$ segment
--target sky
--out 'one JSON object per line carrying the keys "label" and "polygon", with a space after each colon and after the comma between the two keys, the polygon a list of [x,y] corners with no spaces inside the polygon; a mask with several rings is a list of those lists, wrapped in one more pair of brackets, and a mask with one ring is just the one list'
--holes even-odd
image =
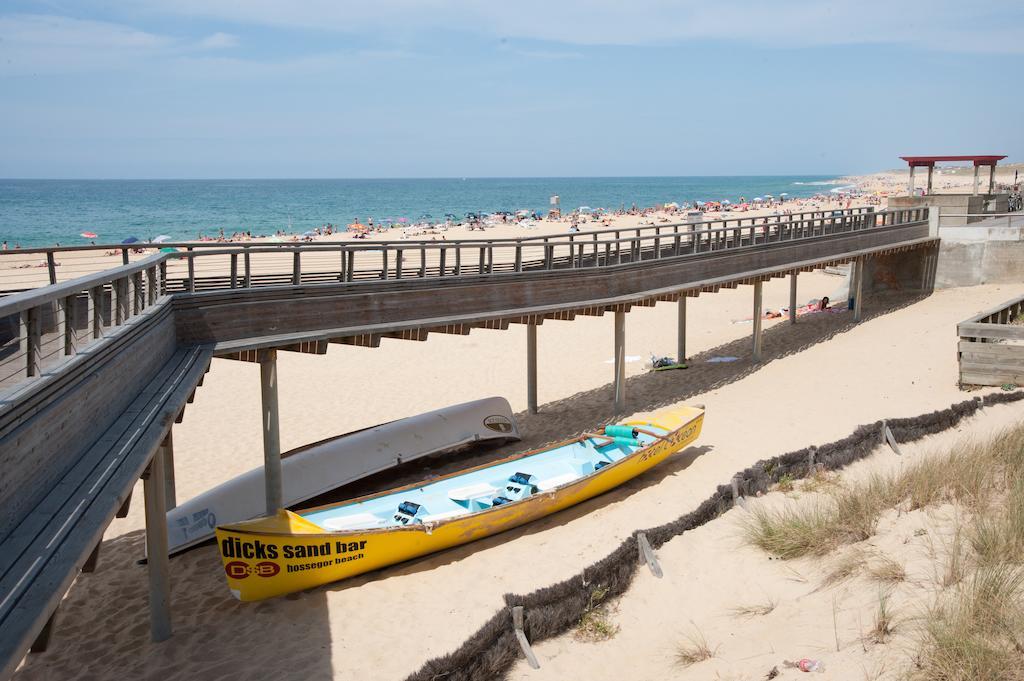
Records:
{"label": "sky", "polygon": [[437,0],[51,0],[0,0],[0,178],[312,178],[733,175],[859,173],[899,166],[899,155],[999,153],[1024,162],[1024,87],[1024,4],[1018,0]]}

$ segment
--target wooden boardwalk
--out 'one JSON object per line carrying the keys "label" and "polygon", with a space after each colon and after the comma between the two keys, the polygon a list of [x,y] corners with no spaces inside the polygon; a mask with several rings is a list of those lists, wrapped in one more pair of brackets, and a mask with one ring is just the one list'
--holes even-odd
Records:
{"label": "wooden boardwalk", "polygon": [[[751,283],[757,310],[763,280],[789,275],[794,283],[799,272],[845,263],[854,263],[855,319],[859,313],[865,260],[900,253],[921,256],[922,288],[928,288],[937,247],[926,208],[878,213],[859,211],[798,215],[723,225],[673,225],[530,239],[318,245],[216,246],[155,255],[117,267],[0,298],[0,317],[9,329],[0,356],[4,384],[0,385],[0,656],[0,679],[9,675],[30,646],[44,647],[53,613],[76,574],[93,566],[104,529],[125,502],[140,474],[145,481],[153,638],[161,641],[171,633],[168,598],[165,509],[174,502],[172,426],[181,416],[214,356],[261,363],[267,479],[278,484],[276,351],[323,353],[329,343],[376,346],[382,337],[422,341],[431,333],[468,333],[474,328],[504,328],[513,323],[527,323],[530,409],[536,410],[536,326],[546,319],[613,313],[616,317],[615,413],[625,410],[623,347],[625,314],[632,308],[670,300],[679,306],[679,355],[685,356],[686,298]],[[753,358],[760,354],[760,325],[754,324]]]}

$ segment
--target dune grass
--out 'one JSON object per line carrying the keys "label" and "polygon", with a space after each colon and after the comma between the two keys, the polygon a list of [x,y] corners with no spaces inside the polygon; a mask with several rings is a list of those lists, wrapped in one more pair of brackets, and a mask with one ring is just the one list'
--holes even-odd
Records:
{"label": "dune grass", "polygon": [[712,658],[716,655],[717,648],[712,648],[701,631],[695,627],[693,632],[686,634],[684,639],[677,647],[675,658],[677,665],[684,668]]}
{"label": "dune grass", "polygon": [[777,607],[778,601],[773,599],[769,599],[763,602],[734,607],[730,611],[733,617],[748,619],[755,617],[768,615]]}
{"label": "dune grass", "polygon": [[[958,519],[953,535],[943,541],[941,563],[936,566],[937,599],[919,620],[921,639],[914,667],[907,672],[908,679],[944,681],[1024,681],[1024,424],[1007,430],[987,441],[960,443],[943,453],[919,458],[895,473],[848,484],[821,477],[809,485],[819,495],[771,509],[754,506],[741,522],[746,541],[782,559],[825,556],[843,545],[856,544],[874,535],[881,515],[892,508],[906,511],[951,503],[967,518],[962,526]],[[903,564],[884,556],[867,561],[855,549],[841,558],[826,578],[826,585],[851,578],[863,569],[871,579],[891,587],[907,579]],[[868,637],[877,644],[887,642],[895,628],[888,594],[883,593]]]}
{"label": "dune grass", "polygon": [[602,587],[598,587],[591,592],[588,605],[578,623],[575,632],[575,638],[580,641],[593,642],[605,641],[612,638],[618,633],[619,627],[612,622],[609,604],[605,601],[609,589]]}

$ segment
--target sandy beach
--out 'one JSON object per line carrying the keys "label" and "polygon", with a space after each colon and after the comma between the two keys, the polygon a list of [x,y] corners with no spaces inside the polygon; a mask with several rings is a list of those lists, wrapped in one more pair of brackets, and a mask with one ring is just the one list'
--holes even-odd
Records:
{"label": "sandy beach", "polygon": [[[175,637],[162,644],[149,643],[145,568],[134,563],[142,553],[144,525],[141,502],[108,529],[96,573],[81,576],[66,597],[49,652],[27,658],[16,679],[192,678],[401,679],[429,659],[455,649],[499,608],[504,592],[527,592],[563,579],[603,555],[636,528],[665,522],[688,510],[734,472],[762,458],[846,435],[858,424],[942,408],[966,398],[957,387],[954,323],[1017,292],[1003,286],[940,291],[919,301],[868,300],[865,323],[855,326],[845,311],[806,316],[797,324],[766,322],[765,364],[749,364],[750,287],[722,291],[690,301],[690,370],[647,374],[641,365],[648,355],[674,352],[675,306],[636,309],[627,316],[627,356],[627,403],[637,414],[686,401],[708,405],[704,431],[696,445],[644,476],[608,494],[518,530],[326,587],[256,604],[237,603],[227,592],[215,547],[202,547],[170,561]],[[495,394],[507,396],[518,416],[525,440],[505,448],[439,464],[437,473],[576,434],[611,416],[612,320],[609,316],[545,323],[539,330],[541,414],[525,415],[524,327],[503,332],[478,330],[468,337],[436,335],[421,343],[385,339],[378,350],[332,345],[326,357],[284,353],[279,360],[283,449],[455,402]],[[514,669],[514,678],[563,678],[585,668],[597,678],[662,678],[667,664],[663,652],[692,619],[719,636],[710,622],[721,614],[729,574],[773,588],[780,578],[745,553],[734,560],[735,573],[704,575],[706,566],[727,559],[732,546],[724,519],[662,548],[668,578],[654,586],[644,576],[621,602],[620,636],[604,644],[578,643],[565,636],[537,649],[546,662],[540,673]],[[258,366],[217,359],[175,435],[178,498],[185,499],[262,462]],[[808,633],[805,619],[773,619],[774,640],[800,641],[801,653],[822,643]],[[800,276],[799,301],[831,294],[843,280],[815,272]],[[765,306],[770,309],[787,304],[788,281],[775,280],[765,285]],[[677,584],[673,608],[653,608],[665,584]],[[646,635],[645,656],[615,654]],[[722,649],[730,669],[744,669],[738,648]],[[803,592],[779,589],[778,597],[794,602]],[[738,356],[736,363],[706,363],[713,356]],[[408,627],[416,632],[396,644],[396,634]],[[687,678],[709,678],[704,667]],[[769,654],[757,649],[756,666]]]}

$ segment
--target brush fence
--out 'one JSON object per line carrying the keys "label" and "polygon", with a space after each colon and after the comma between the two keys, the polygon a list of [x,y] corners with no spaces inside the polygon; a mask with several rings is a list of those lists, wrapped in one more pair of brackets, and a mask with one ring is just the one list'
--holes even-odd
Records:
{"label": "brush fence", "polygon": [[586,568],[576,576],[528,594],[505,594],[504,606],[456,651],[429,661],[406,681],[491,681],[504,678],[513,664],[522,654],[512,623],[513,608],[523,606],[523,629],[530,642],[536,642],[562,635],[575,627],[593,599],[606,600],[618,597],[626,591],[641,564],[638,560],[638,533],[643,532],[655,549],[687,531],[694,529],[720,516],[734,505],[734,493],[745,497],[765,492],[783,476],[795,479],[809,476],[816,469],[837,470],[865,457],[883,442],[884,425],[888,426],[897,442],[906,443],[950,429],[985,406],[1024,400],[1024,390],[988,395],[955,404],[946,409],[910,418],[893,419],[860,426],[846,438],[816,447],[809,447],[759,462],[736,475],[729,483],[722,485],[693,511],[663,525],[635,532],[604,558]]}

